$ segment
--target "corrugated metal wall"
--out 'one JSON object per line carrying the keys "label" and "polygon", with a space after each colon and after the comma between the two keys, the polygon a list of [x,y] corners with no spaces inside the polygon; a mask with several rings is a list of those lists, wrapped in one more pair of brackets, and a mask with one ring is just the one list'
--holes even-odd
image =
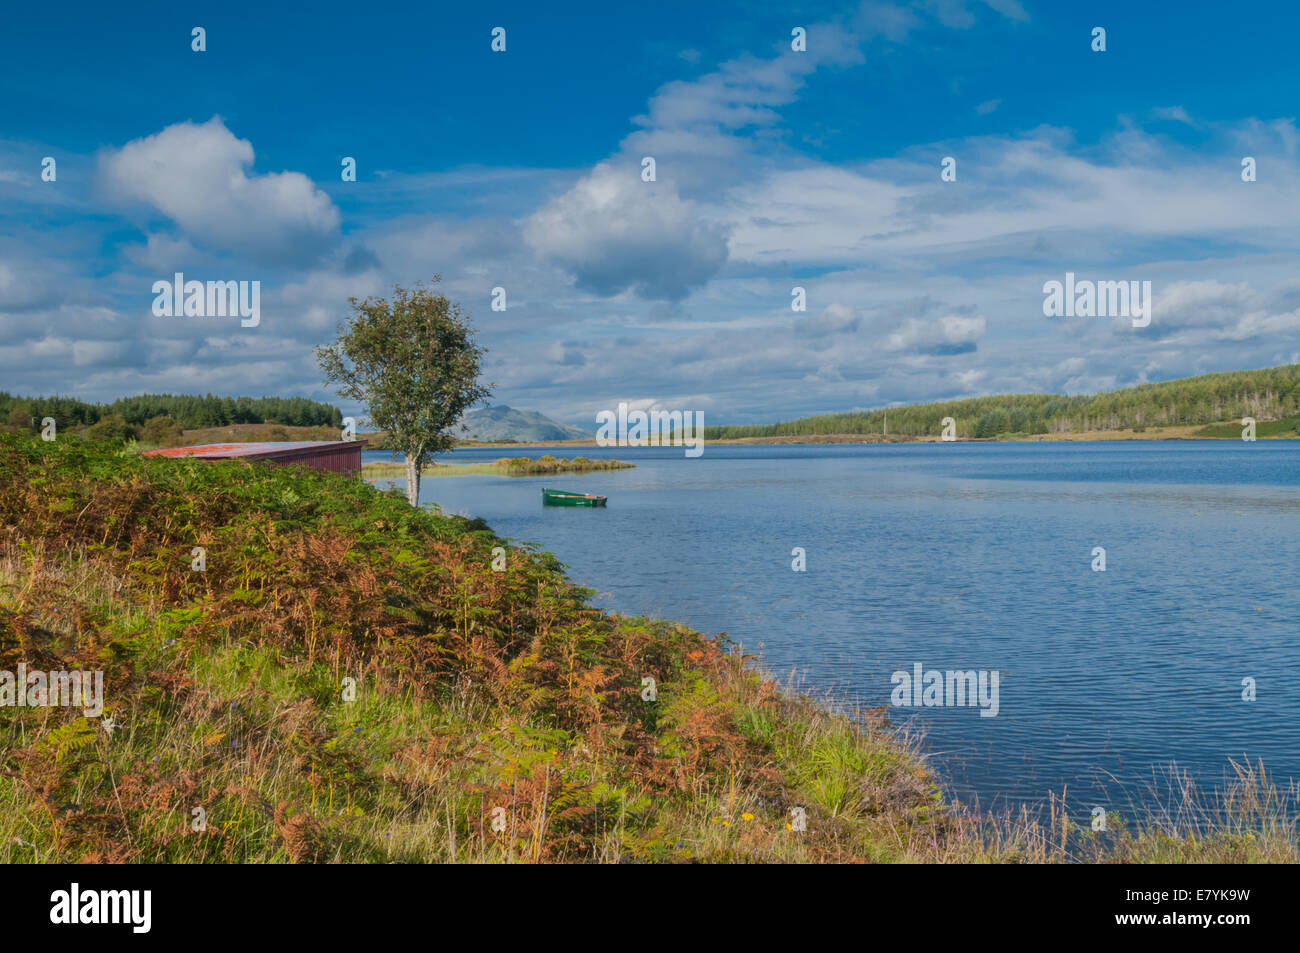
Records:
{"label": "corrugated metal wall", "polygon": [[298,450],[259,456],[256,459],[283,465],[300,465],[352,476],[359,476],[361,471],[361,443],[341,443],[335,447],[314,448],[310,451]]}
{"label": "corrugated metal wall", "polygon": [[251,443],[212,444],[144,451],[144,456],[185,457],[210,460],[233,459],[268,462],[278,465],[300,465],[351,476],[359,476],[361,472],[361,453],[366,441],[354,441]]}

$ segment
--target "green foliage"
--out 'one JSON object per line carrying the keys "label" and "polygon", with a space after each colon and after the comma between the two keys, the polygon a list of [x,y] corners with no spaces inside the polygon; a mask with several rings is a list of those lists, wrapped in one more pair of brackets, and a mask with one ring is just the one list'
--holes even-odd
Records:
{"label": "green foliage", "polygon": [[130,425],[120,414],[115,413],[101,416],[99,421],[84,430],[84,439],[92,443],[103,443],[116,440],[133,440],[138,438],[139,429]]}
{"label": "green foliage", "polygon": [[1260,370],[1210,374],[1088,396],[1069,397],[1049,394],[1002,395],[890,408],[882,410],[822,415],[771,425],[706,427],[707,440],[759,437],[883,433],[887,419],[889,434],[915,437],[940,435],[943,417],[954,417],[959,437],[993,437],[1009,433],[1031,434],[1126,429],[1135,427],[1207,424],[1249,415],[1262,420],[1300,415],[1300,365],[1293,364]]}
{"label": "green foliage", "polygon": [[61,761],[89,746],[96,740],[99,731],[95,724],[83,716],[50,732],[45,736],[44,743],[56,761]]}
{"label": "green foliage", "polygon": [[53,417],[62,432],[83,425],[93,425],[105,416],[118,415],[130,426],[142,426],[151,418],[169,417],[185,430],[245,423],[276,423],[292,426],[322,426],[341,427],[342,415],[337,407],[303,398],[264,397],[260,398],[157,394],[149,394],[121,398],[108,404],[87,403],[70,397],[19,397],[0,390],[0,418],[6,419],[10,425],[36,430],[42,417]]}
{"label": "green foliage", "polygon": [[[332,473],[255,464],[142,458],[78,442],[0,436],[0,667],[42,645],[48,669],[105,669],[105,696],[123,717],[111,736],[76,712],[9,709],[0,720],[0,766],[11,780],[0,788],[0,837],[20,831],[27,859],[193,861],[498,859],[502,860],[679,859],[717,855],[715,813],[700,815],[698,797],[752,758],[756,773],[733,789],[731,811],[784,787],[769,767],[773,743],[754,739],[739,726],[762,718],[790,733],[774,691],[723,643],[669,622],[611,617],[589,606],[590,591],[569,583],[555,557],[499,539],[481,522],[408,507],[400,497]],[[785,794],[752,823],[750,857],[805,856],[784,828]],[[491,805],[508,805],[512,825],[502,833],[487,826]],[[193,805],[204,806],[212,826],[200,837],[187,826]],[[361,685],[355,704],[339,697],[345,674]],[[659,701],[642,700],[642,678],[651,673],[658,684]],[[189,568],[194,544],[207,548],[206,572]],[[493,571],[493,546],[507,546],[506,572]]]}
{"label": "green foliage", "polygon": [[[44,862],[829,861],[1056,859],[1039,827],[993,835],[943,808],[923,766],[876,713],[837,714],[779,689],[725,642],[662,620],[611,616],[590,606],[591,592],[568,582],[556,557],[500,539],[484,523],[411,508],[399,497],[337,474],[260,464],[143,458],[103,446],[0,434],[0,669],[101,670],[112,729],[72,708],[0,707],[0,861]],[[1088,857],[1296,860],[1294,823],[1262,785],[1244,786],[1233,821],[1191,836],[1133,836],[1082,847]],[[207,548],[206,572],[189,568],[194,545]],[[788,827],[794,806],[807,809],[807,831]],[[492,570],[494,546],[507,547],[506,571]],[[646,675],[658,684],[656,701],[640,695]],[[205,830],[190,824],[196,806],[207,814]]]}
{"label": "green foliage", "polygon": [[[1300,437],[1300,416],[1293,416],[1271,421],[1264,420],[1258,421],[1256,427],[1256,436],[1260,438],[1277,437],[1291,438]],[[1239,420],[1227,424],[1207,426],[1196,432],[1197,437],[1236,439],[1240,439],[1243,429]]]}
{"label": "green foliage", "polygon": [[350,299],[353,313],[333,344],[315,349],[324,377],[338,386],[339,395],[366,403],[371,422],[385,432],[385,446],[403,454],[409,464],[407,496],[412,506],[418,505],[420,471],[430,455],[452,449],[456,440],[451,431],[467,409],[489,396],[491,391],[477,382],[484,349],[474,344],[474,331],[461,307],[421,284],[412,291],[395,286],[392,301],[382,298]]}
{"label": "green foliage", "polygon": [[495,462],[495,466],[506,471],[510,476],[523,476],[570,472],[609,471],[635,467],[635,464],[614,460],[593,460],[583,457],[576,457],[570,460],[549,455],[545,455],[537,459],[523,457],[511,458],[500,458]]}
{"label": "green foliage", "polygon": [[182,439],[183,433],[181,426],[172,418],[166,415],[151,417],[141,426],[138,439],[147,444],[158,446],[165,446],[178,443]]}

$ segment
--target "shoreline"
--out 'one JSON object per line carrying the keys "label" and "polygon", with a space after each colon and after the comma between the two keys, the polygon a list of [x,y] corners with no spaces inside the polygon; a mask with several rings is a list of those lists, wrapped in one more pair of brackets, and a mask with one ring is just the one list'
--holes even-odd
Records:
{"label": "shoreline", "polygon": [[[1184,428],[1163,428],[1163,435],[1153,436],[1151,432],[1115,431],[1094,431],[1074,433],[1029,435],[1012,438],[1003,437],[985,438],[959,437],[952,441],[943,441],[939,436],[892,436],[849,434],[839,434],[706,439],[703,445],[884,445],[951,442],[960,443],[1121,442],[1185,442],[1190,441],[1241,442],[1241,438],[1198,435],[1188,432],[1203,429],[1199,424]],[[547,441],[504,443],[458,443],[455,449],[559,448],[566,447],[602,448],[595,439],[578,441]],[[1300,438],[1280,435],[1259,435],[1257,441],[1292,441]],[[679,445],[665,443],[646,446],[674,447]]]}
{"label": "shoreline", "polygon": [[[393,863],[537,861],[546,862],[1296,862],[1294,797],[1253,765],[1239,766],[1231,788],[1190,805],[1172,829],[1155,810],[1113,816],[1106,836],[1088,832],[1088,805],[1053,797],[1050,824],[1040,815],[979,811],[950,796],[906,725],[892,723],[888,709],[847,706],[779,680],[741,646],[678,623],[595,608],[552,553],[499,537],[484,521],[410,507],[401,496],[336,473],[216,461],[197,467],[72,444],[55,449],[34,440],[0,436],[0,631],[25,632],[59,655],[61,668],[105,666],[109,715],[129,715],[131,732],[105,733],[79,711],[16,707],[0,728],[20,766],[0,811],[0,857],[24,862],[111,859],[149,863],[315,861]],[[174,812],[198,802],[220,821],[205,838],[175,837]],[[107,819],[103,824],[72,826],[48,808],[50,790],[79,811]],[[187,557],[196,540],[211,547],[201,580]],[[137,633],[105,655],[100,631]],[[114,769],[87,777],[82,769],[107,761]],[[489,828],[499,809],[514,826]],[[145,504],[151,520],[123,518]]]}
{"label": "shoreline", "polygon": [[[1110,442],[1240,441],[1240,425],[1233,421],[1225,422],[1115,430],[1098,430],[1037,434],[1006,434],[994,437],[958,437],[953,441],[943,441],[939,435],[921,435],[845,433],[757,436],[722,438],[705,438],[704,445],[834,445],[838,444],[887,445],[948,442],[969,443]],[[184,446],[198,443],[279,440],[327,440],[333,435],[316,428],[249,424],[226,427],[184,431],[180,438],[160,446]],[[538,441],[458,441],[452,449],[537,449],[541,448],[604,449],[594,436],[585,439]],[[1260,423],[1257,441],[1283,441],[1300,439],[1300,432],[1269,433],[1270,421]],[[383,432],[371,431],[355,435],[369,442],[368,451],[387,452],[378,444]],[[681,446],[665,443],[646,446]],[[1205,433],[1216,428],[1220,433]]]}
{"label": "shoreline", "polygon": [[[450,463],[431,462],[424,464],[421,475],[435,478],[480,475],[511,477],[535,477],[608,472],[635,468],[636,464],[618,460],[591,460],[579,457],[571,460],[544,456],[538,459],[524,458],[501,458],[492,462]],[[405,462],[371,461],[362,463],[361,476],[366,479],[406,478]]]}

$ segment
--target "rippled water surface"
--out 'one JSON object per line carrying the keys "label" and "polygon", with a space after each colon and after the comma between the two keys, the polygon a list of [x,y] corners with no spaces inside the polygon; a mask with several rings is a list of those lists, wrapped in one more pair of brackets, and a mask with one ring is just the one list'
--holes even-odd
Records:
{"label": "rippled water surface", "polygon": [[[1300,562],[1300,443],[1256,442],[925,444],[882,446],[714,446],[690,460],[678,448],[509,451],[511,455],[581,455],[631,460],[636,470],[542,478],[471,477],[426,479],[421,496],[451,511],[485,518],[498,533],[554,551],[606,607],[678,620],[708,632],[726,632],[778,674],[797,670],[807,686],[869,705],[889,705],[892,673],[913,668],[998,671],[999,714],[981,718],[977,708],[893,709],[893,720],[924,730],[926,748],[955,795],[984,804],[1041,803],[1051,791],[1116,804],[1150,800],[1149,786],[1173,762],[1207,785],[1223,780],[1230,759],[1262,759],[1279,779],[1300,778],[1300,601],[1294,581]],[[607,509],[543,508],[541,485],[607,494]],[[448,463],[497,458],[503,450],[455,451]],[[806,550],[807,572],[791,571],[793,548]],[[1242,701],[1242,679],[1256,679],[1257,701]],[[1106,572],[1091,570],[1096,546],[1106,548]]]}

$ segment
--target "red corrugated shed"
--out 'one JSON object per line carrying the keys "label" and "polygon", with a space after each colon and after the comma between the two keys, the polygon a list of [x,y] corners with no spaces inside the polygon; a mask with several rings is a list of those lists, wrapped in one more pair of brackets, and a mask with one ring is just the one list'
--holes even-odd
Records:
{"label": "red corrugated shed", "polygon": [[213,444],[146,451],[145,456],[190,457],[201,459],[221,459],[238,458],[262,461],[280,465],[295,464],[355,476],[361,473],[361,453],[365,440],[350,441],[233,443]]}

